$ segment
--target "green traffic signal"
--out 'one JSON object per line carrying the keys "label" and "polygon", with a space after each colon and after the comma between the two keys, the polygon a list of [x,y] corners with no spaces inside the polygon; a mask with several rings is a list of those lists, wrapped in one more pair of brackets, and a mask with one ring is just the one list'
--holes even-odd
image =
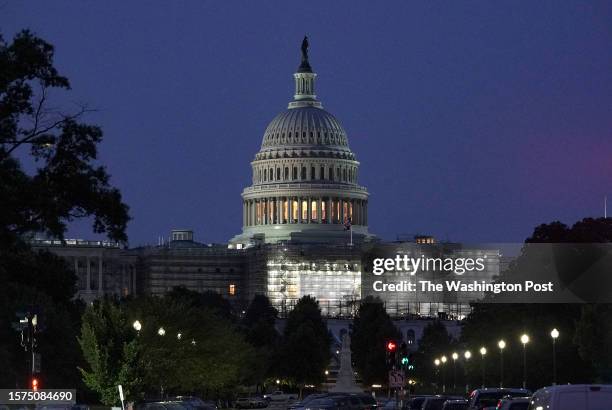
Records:
{"label": "green traffic signal", "polygon": [[405,356],[401,358],[401,364],[404,365],[408,365],[409,361],[408,357]]}

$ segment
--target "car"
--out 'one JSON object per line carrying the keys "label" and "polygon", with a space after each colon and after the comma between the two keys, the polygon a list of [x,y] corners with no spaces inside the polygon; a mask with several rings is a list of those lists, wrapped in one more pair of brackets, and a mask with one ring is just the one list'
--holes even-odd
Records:
{"label": "car", "polygon": [[153,402],[146,402],[138,404],[136,407],[137,410],[191,410],[191,406],[188,404],[183,404],[178,401],[157,401]]}
{"label": "car", "polygon": [[468,406],[468,400],[464,399],[452,399],[444,402],[443,407],[442,405],[442,410],[467,410]]}
{"label": "car", "polygon": [[247,397],[240,397],[236,399],[234,403],[234,407],[237,409],[252,408],[252,402],[251,398]]}
{"label": "car", "polygon": [[211,401],[204,401],[198,397],[192,396],[177,396],[173,399],[179,403],[190,408],[192,410],[218,410],[216,404]]}
{"label": "car", "polygon": [[520,397],[531,396],[531,391],[520,388],[480,388],[472,391],[469,398],[468,410],[480,410],[489,408],[495,409],[499,400],[507,396],[510,397]]}
{"label": "car", "polygon": [[251,406],[254,408],[263,408],[268,407],[269,403],[266,399],[264,399],[261,397],[252,397],[251,400]]}
{"label": "car", "polygon": [[288,406],[288,410],[303,410],[307,404],[316,399],[325,397],[331,395],[327,393],[312,393],[314,394],[310,394],[300,401],[295,402]]}
{"label": "car", "polygon": [[273,393],[264,395],[263,398],[268,400],[271,401],[280,401],[297,400],[297,394],[285,394],[284,392],[280,391],[274,391]]}
{"label": "car", "polygon": [[404,410],[420,410],[425,399],[430,396],[421,395],[419,396],[413,396],[408,400],[404,406]]}
{"label": "car", "polygon": [[497,410],[528,410],[529,405],[530,401],[530,397],[506,397],[499,400],[495,408]]}
{"label": "car", "polygon": [[442,410],[443,406],[446,401],[453,400],[457,400],[462,398],[460,397],[454,396],[438,395],[434,395],[436,396],[431,396],[424,399],[421,406],[421,410]]}
{"label": "car", "polygon": [[352,410],[348,397],[343,395],[344,396],[330,396],[316,399],[310,402],[305,408],[305,410]]}
{"label": "car", "polygon": [[537,410],[541,409],[550,410],[609,410],[612,406],[612,385],[601,385],[603,384],[587,385],[583,384],[581,385],[560,385],[545,387],[536,391],[531,398],[529,410]]}

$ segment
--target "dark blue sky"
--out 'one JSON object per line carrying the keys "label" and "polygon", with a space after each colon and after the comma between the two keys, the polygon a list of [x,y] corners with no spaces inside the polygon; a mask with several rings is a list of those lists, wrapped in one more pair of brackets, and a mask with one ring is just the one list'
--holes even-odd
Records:
{"label": "dark blue sky", "polygon": [[[155,241],[174,227],[192,227],[201,242],[223,242],[241,230],[241,190],[251,182],[250,162],[259,147],[266,124],[285,107],[293,93],[292,75],[299,63],[299,45],[305,32],[311,37],[311,62],[318,75],[318,94],[326,108],[340,119],[349,135],[349,143],[361,162],[360,183],[370,188],[370,231],[392,240],[397,234],[426,233],[457,241],[522,241],[537,224],[557,219],[571,223],[583,217],[602,215],[604,194],[612,195],[612,3],[559,1],[282,2],[30,2],[0,3],[0,27],[6,38],[22,28],[30,28],[56,46],[56,65],[72,81],[71,101],[85,102],[99,110],[87,119],[102,126],[106,135],[100,154],[130,207],[133,218],[128,231],[132,245]],[[76,224],[68,236],[92,237],[86,225]]]}

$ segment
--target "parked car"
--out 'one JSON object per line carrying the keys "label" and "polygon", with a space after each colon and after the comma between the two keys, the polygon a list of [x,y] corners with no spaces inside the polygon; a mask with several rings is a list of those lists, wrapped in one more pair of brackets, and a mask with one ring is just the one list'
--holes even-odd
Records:
{"label": "parked car", "polygon": [[468,410],[480,410],[489,408],[495,409],[499,400],[507,396],[510,397],[520,397],[531,396],[531,391],[519,388],[482,388],[480,389],[476,389],[471,392],[469,400]]}
{"label": "parked car", "polygon": [[291,404],[288,408],[288,410],[303,410],[306,406],[309,403],[316,399],[325,397],[330,395],[327,393],[314,393],[307,396],[300,401],[295,402]]}
{"label": "parked car", "polygon": [[215,403],[211,401],[204,401],[198,397],[192,396],[176,396],[174,400],[185,406],[189,406],[191,410],[217,410],[217,407]]}
{"label": "parked car", "polygon": [[426,398],[431,396],[420,395],[422,396],[413,396],[408,400],[404,406],[404,410],[421,410],[422,405]]}
{"label": "parked car", "polygon": [[452,400],[456,400],[461,399],[461,397],[440,395],[437,395],[425,398],[421,406],[421,410],[442,410],[443,406],[446,401]]}
{"label": "parked car", "polygon": [[453,400],[449,400],[445,401],[442,407],[442,410],[467,410],[468,406],[468,400],[464,399],[451,399]]}
{"label": "parked car", "polygon": [[376,400],[372,396],[365,394],[347,394],[351,408],[358,410],[375,410],[378,408],[378,404]]}
{"label": "parked car", "polygon": [[263,408],[268,407],[269,403],[268,401],[261,397],[251,397],[251,407],[254,408]]}
{"label": "parked car", "polygon": [[329,397],[319,398],[314,400],[308,404],[305,408],[305,410],[352,410],[349,400],[348,396],[327,396]]}
{"label": "parked car", "polygon": [[530,397],[506,397],[499,400],[495,409],[498,410],[527,410],[530,402]]}
{"label": "parked car", "polygon": [[271,401],[280,401],[297,400],[297,394],[286,394],[281,391],[276,391],[270,394],[266,394],[262,397]]}
{"label": "parked car", "polygon": [[247,397],[240,397],[235,400],[234,407],[237,409],[241,409],[252,408],[252,402],[251,398]]}
{"label": "parked car", "polygon": [[531,398],[529,410],[537,410],[541,409],[550,410],[610,410],[612,407],[612,385],[557,385],[543,388],[535,392]]}

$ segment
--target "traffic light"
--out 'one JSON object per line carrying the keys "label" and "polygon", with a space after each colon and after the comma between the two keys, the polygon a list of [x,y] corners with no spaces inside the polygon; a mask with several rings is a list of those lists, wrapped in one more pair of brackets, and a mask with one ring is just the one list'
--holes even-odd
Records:
{"label": "traffic light", "polygon": [[400,347],[400,364],[402,368],[407,369],[408,369],[409,364],[410,362],[408,353],[408,349],[406,343],[403,342]]}
{"label": "traffic light", "polygon": [[387,364],[391,367],[395,367],[396,363],[396,356],[397,344],[394,340],[390,340],[385,343]]}
{"label": "traffic light", "polygon": [[34,377],[31,381],[31,386],[33,391],[38,391],[39,387],[39,383],[38,379]]}

